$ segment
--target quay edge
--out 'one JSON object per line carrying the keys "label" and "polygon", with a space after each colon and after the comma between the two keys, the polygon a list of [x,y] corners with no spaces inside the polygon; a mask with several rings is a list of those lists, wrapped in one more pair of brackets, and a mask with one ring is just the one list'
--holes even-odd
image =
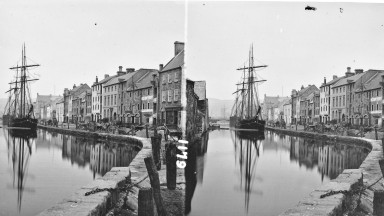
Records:
{"label": "quay edge", "polygon": [[[87,185],[74,192],[70,197],[65,198],[60,202],[38,214],[38,216],[50,216],[54,215],[67,216],[106,215],[119,199],[118,192],[111,192],[105,191],[87,196],[83,194],[97,188],[115,188],[122,186],[126,183],[126,178],[130,178],[132,185],[142,181],[148,177],[147,173],[144,158],[152,155],[150,139],[125,135],[117,135],[74,130],[70,129],[48,127],[39,125],[38,127],[51,131],[74,135],[79,135],[83,136],[101,138],[111,140],[129,141],[131,143],[138,144],[141,148],[141,149],[128,167],[114,167],[101,178],[96,179]],[[128,199],[132,199],[133,205],[137,204],[137,194],[130,194]]]}
{"label": "quay edge", "polygon": [[[338,141],[345,143],[349,143],[368,148],[371,150],[358,169],[346,169],[336,178],[314,190],[307,196],[302,199],[297,205],[280,214],[280,216],[317,215],[342,215],[352,206],[356,205],[356,200],[341,193],[323,198],[319,196],[330,191],[346,190],[350,191],[357,188],[357,187],[374,185],[370,188],[366,189],[362,195],[360,200],[359,211],[361,211],[368,215],[374,215],[374,192],[384,192],[384,184],[383,175],[380,168],[379,160],[383,159],[383,154],[382,141],[362,138],[321,134],[310,132],[288,130],[278,128],[266,127],[267,130],[289,135],[318,139],[322,139]],[[374,184],[378,179],[382,179]]]}

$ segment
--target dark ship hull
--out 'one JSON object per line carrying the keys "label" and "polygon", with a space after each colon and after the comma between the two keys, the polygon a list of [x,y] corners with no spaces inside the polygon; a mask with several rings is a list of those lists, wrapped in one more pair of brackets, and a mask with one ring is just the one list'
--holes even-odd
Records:
{"label": "dark ship hull", "polygon": [[16,128],[27,128],[31,130],[37,130],[37,119],[30,118],[26,117],[22,118],[10,118],[9,121],[9,127]]}
{"label": "dark ship hull", "polygon": [[231,117],[230,118],[230,127],[238,129],[251,130],[264,131],[266,122],[264,120],[256,119],[258,118],[248,119],[240,119],[237,117],[233,116]]}

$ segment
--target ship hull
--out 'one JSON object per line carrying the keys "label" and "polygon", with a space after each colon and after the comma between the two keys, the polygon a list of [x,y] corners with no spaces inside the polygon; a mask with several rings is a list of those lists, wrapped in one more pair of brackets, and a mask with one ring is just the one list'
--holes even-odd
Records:
{"label": "ship hull", "polygon": [[235,116],[231,116],[233,117],[230,117],[230,127],[238,129],[255,130],[260,131],[264,131],[266,122],[264,120],[256,119],[258,118],[248,119],[239,119],[239,118]]}
{"label": "ship hull", "polygon": [[34,119],[25,117],[23,118],[10,118],[9,121],[9,127],[16,128],[27,128],[31,130],[37,130],[37,119]]}

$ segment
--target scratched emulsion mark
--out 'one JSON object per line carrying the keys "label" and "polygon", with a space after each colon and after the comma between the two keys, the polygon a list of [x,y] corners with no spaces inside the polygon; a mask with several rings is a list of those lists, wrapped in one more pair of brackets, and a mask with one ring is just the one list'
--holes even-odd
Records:
{"label": "scratched emulsion mark", "polygon": [[311,10],[316,11],[316,7],[314,7],[307,5],[305,8],[305,10]]}

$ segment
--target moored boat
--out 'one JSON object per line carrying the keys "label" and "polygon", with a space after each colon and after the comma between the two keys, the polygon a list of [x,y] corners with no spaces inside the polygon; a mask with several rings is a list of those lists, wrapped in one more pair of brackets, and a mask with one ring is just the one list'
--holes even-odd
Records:
{"label": "moored boat", "polygon": [[22,51],[22,55],[21,66],[18,65],[9,69],[15,70],[16,74],[15,81],[9,83],[11,88],[5,93],[9,93],[9,98],[3,114],[3,125],[6,125],[14,130],[21,129],[27,129],[36,131],[37,127],[37,120],[34,116],[32,101],[31,102],[29,83],[39,79],[32,79],[28,72],[28,68],[39,66],[38,64],[27,64],[27,60],[26,56],[25,46],[24,44]]}
{"label": "moored boat", "polygon": [[267,65],[262,65],[254,66],[253,47],[252,45],[249,54],[248,66],[243,67],[236,69],[243,72],[241,81],[237,85],[237,90],[233,93],[236,94],[236,99],[232,109],[230,120],[230,127],[238,129],[251,130],[264,131],[266,121],[262,119],[261,111],[261,107],[259,99],[258,90],[258,85],[266,80],[259,78],[256,72],[259,68],[260,69],[267,67]]}

